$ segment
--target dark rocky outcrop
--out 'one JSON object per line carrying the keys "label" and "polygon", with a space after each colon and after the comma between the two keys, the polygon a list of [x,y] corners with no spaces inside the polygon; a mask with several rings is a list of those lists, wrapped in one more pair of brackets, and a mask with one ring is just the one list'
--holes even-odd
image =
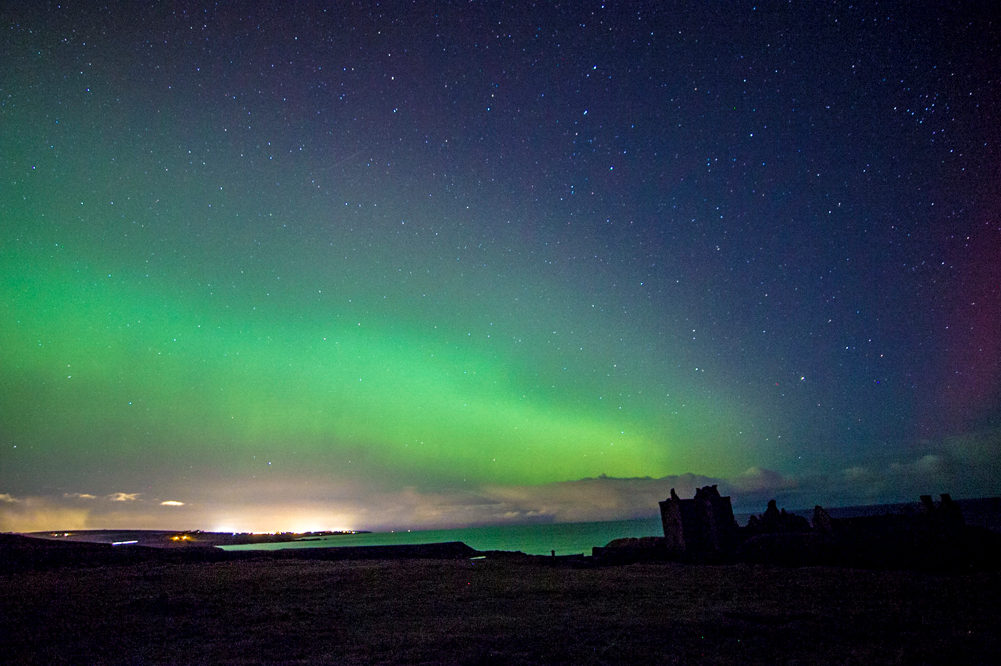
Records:
{"label": "dark rocky outcrop", "polygon": [[604,563],[621,564],[643,561],[666,560],[699,563],[725,563],[740,562],[786,566],[842,566],[871,569],[909,569],[947,573],[1001,569],[1001,535],[984,528],[965,525],[960,506],[945,494],[937,504],[928,496],[922,496],[922,510],[872,516],[836,519],[820,506],[815,507],[812,526],[804,517],[779,509],[775,500],[770,500],[764,514],[752,517],[747,526],[739,528],[734,521],[729,497],[721,497],[714,485],[697,490],[694,499],[682,500],[672,489],[671,496],[660,504],[664,537],[616,539],[603,548],[593,548],[594,559]]}
{"label": "dark rocky outcrop", "polygon": [[743,539],[763,534],[802,532],[811,532],[811,527],[809,522],[801,516],[787,512],[783,507],[780,512],[775,499],[769,501],[765,512],[760,516],[751,516],[747,526],[741,529]]}
{"label": "dark rocky outcrop", "polygon": [[737,559],[748,562],[792,566],[829,565],[873,569],[910,569],[940,572],[991,570],[1001,567],[1001,535],[985,529],[965,525],[960,507],[947,495],[936,505],[929,496],[922,496],[922,510],[851,518],[834,519],[820,506],[815,507],[811,530],[805,519],[778,511],[772,501],[764,515],[743,529],[744,538],[737,551]]}
{"label": "dark rocky outcrop", "polygon": [[1001,566],[1001,535],[986,529],[966,525],[960,508],[948,494],[943,494],[937,506],[929,496],[921,496],[922,507],[920,511],[838,519],[832,518],[819,506],[814,509],[814,535],[832,545],[831,552],[837,564],[862,568],[896,568],[946,572],[953,571],[992,570]]}
{"label": "dark rocky outcrop", "polygon": [[596,547],[592,549],[592,556],[606,563],[625,564],[643,561],[653,561],[667,559],[668,551],[663,537],[616,538],[604,547]]}

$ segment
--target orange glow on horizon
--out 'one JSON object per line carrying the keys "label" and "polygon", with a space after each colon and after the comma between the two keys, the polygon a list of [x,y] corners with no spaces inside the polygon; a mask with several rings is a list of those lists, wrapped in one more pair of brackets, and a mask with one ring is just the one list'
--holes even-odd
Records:
{"label": "orange glow on horizon", "polygon": [[207,520],[213,532],[265,534],[289,533],[300,534],[320,532],[352,532],[359,528],[354,527],[355,520],[342,514],[329,513],[313,506],[307,508],[283,507],[270,508],[250,507],[237,511],[227,512],[226,517]]}

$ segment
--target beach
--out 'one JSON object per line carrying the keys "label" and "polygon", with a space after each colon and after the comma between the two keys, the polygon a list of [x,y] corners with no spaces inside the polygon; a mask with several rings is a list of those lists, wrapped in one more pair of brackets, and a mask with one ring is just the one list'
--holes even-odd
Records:
{"label": "beach", "polygon": [[579,567],[560,561],[500,556],[481,559],[408,559],[317,561],[286,558],[177,562],[156,559],[90,566],[86,563],[0,574],[0,633],[6,637],[0,659],[11,664],[907,664],[1001,663],[1001,610],[996,601],[1001,591],[1001,574],[993,572],[944,576],[910,571],[869,571],[823,567],[787,568],[753,565],[701,566],[662,562],[613,567]]}

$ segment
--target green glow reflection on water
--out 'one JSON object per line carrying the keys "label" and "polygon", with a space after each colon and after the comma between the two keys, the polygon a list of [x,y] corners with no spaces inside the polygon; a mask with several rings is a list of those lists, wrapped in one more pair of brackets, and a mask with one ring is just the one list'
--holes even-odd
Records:
{"label": "green glow reflection on water", "polygon": [[224,550],[271,550],[287,548],[303,548],[423,544],[460,541],[477,550],[519,551],[535,555],[550,555],[553,550],[558,555],[583,554],[590,555],[592,547],[605,545],[613,539],[628,537],[663,536],[660,517],[650,519],[600,522],[498,526],[442,530],[334,535],[316,540],[231,546],[224,546]]}

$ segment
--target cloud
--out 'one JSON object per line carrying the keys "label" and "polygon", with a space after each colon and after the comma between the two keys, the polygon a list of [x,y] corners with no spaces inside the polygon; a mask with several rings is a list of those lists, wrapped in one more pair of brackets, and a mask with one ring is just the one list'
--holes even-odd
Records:
{"label": "cloud", "polygon": [[942,455],[927,454],[916,460],[908,463],[903,463],[895,462],[890,465],[890,471],[895,474],[901,474],[910,476],[929,477],[941,476],[946,470],[946,460]]}
{"label": "cloud", "polygon": [[766,469],[756,466],[752,466],[739,475],[725,483],[732,492],[743,495],[755,495],[763,493],[773,493],[777,491],[794,489],[799,485],[795,479],[783,475],[775,471]]}
{"label": "cloud", "polygon": [[80,502],[78,498],[59,496],[49,497],[26,497],[15,502],[0,502],[0,531],[18,532],[65,531],[104,529],[128,530],[133,529],[158,529],[163,530],[204,528],[209,519],[198,515],[192,516],[187,508],[179,511],[177,507],[185,504],[171,500],[155,504],[139,501]]}
{"label": "cloud", "polygon": [[659,502],[668,496],[672,487],[685,496],[692,496],[698,486],[719,484],[721,479],[690,474],[657,478],[617,478],[605,476],[533,486],[486,486],[479,491],[490,511],[481,518],[487,522],[525,521],[530,522],[575,522],[645,518],[657,515]]}
{"label": "cloud", "polygon": [[64,493],[62,497],[69,499],[84,499],[89,500],[96,499],[95,495],[83,493]]}
{"label": "cloud", "polygon": [[948,493],[957,498],[993,497],[1001,494],[1001,430],[995,428],[966,434],[918,441],[911,444],[911,456],[894,459],[881,458],[874,454],[836,473],[807,475],[796,479],[799,485],[792,493],[799,499],[795,506],[804,507],[816,503],[832,506],[909,502],[917,501],[919,495]]}
{"label": "cloud", "polygon": [[846,482],[864,482],[871,481],[875,478],[873,472],[868,468],[864,466],[853,466],[843,470],[842,473]]}
{"label": "cloud", "polygon": [[159,514],[159,521],[185,520],[184,528],[226,531],[252,531],[350,529],[374,530],[425,529],[520,523],[552,523],[654,518],[659,515],[658,502],[668,498],[673,487],[681,497],[692,497],[698,487],[716,484],[723,495],[731,495],[735,512],[763,512],[769,499],[778,498],[781,506],[799,508],[808,505],[790,501],[796,494],[806,492],[799,480],[762,467],[755,467],[732,479],[693,474],[621,478],[605,476],[536,485],[506,485],[494,484],[455,488],[435,488],[412,486],[397,488],[374,487],[353,479],[344,481],[317,477],[272,478],[250,482],[204,485],[190,484],[170,489],[188,503],[183,510],[157,506],[167,513]]}
{"label": "cloud", "polygon": [[127,502],[134,501],[138,500],[141,493],[131,493],[117,492],[111,494],[107,496],[107,499],[117,502]]}
{"label": "cloud", "polygon": [[914,456],[908,459],[897,459],[886,465],[877,475],[877,483],[882,483],[888,496],[905,497],[910,501],[922,494],[949,493],[958,498],[996,496],[1001,493],[1001,428],[918,442],[913,446]]}
{"label": "cloud", "polygon": [[[0,507],[0,532],[23,532],[42,531],[54,529],[74,530],[87,528],[90,510],[77,507],[69,507],[48,498],[29,497],[14,501],[4,500],[4,504]],[[8,495],[0,497],[11,497]]]}
{"label": "cloud", "polygon": [[618,478],[605,476],[530,486],[487,485],[475,488],[432,491],[410,487],[388,492],[370,492],[348,498],[343,496],[326,503],[316,497],[295,506],[290,490],[270,489],[267,494],[283,500],[267,503],[259,489],[246,489],[248,503],[232,495],[232,509],[219,509],[217,522],[242,531],[266,531],[291,528],[277,524],[277,516],[295,516],[299,520],[330,529],[329,520],[347,528],[378,530],[401,529],[427,529],[515,523],[561,523],[654,518],[659,515],[658,502],[668,498],[673,487],[681,497],[692,497],[698,487],[716,484],[724,495],[732,494],[736,511],[763,511],[768,500],[791,488],[798,489],[798,482],[771,470],[752,468],[734,480],[691,474],[652,477]]}
{"label": "cloud", "polygon": [[892,460],[871,455],[832,471],[788,475],[758,464],[728,478],[693,474],[622,478],[603,476],[537,485],[486,485],[448,488],[377,486],[358,478],[344,480],[317,476],[271,477],[265,480],[205,484],[186,481],[160,490],[161,496],[185,496],[185,502],[171,499],[142,501],[140,493],[118,493],[92,498],[83,493],[69,493],[53,498],[19,498],[0,493],[0,529],[21,531],[83,529],[192,529],[250,531],[349,529],[380,530],[423,529],[518,523],[552,523],[654,518],[658,515],[658,502],[668,498],[673,487],[680,497],[692,497],[699,486],[717,485],[721,494],[731,497],[735,513],[760,513],[771,498],[787,509],[803,509],[818,504],[828,507],[910,501],[923,494],[949,493],[958,498],[1001,495],[1001,431],[995,430],[954,438],[914,442],[911,456]]}

